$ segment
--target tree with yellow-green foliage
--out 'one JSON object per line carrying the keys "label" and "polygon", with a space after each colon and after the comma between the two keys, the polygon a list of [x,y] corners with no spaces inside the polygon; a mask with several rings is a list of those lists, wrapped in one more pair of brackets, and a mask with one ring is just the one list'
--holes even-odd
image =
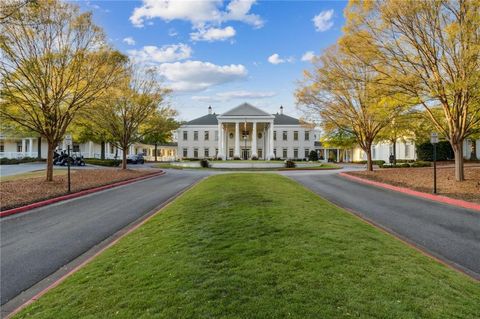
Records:
{"label": "tree with yellow-green foliage", "polygon": [[455,154],[455,176],[457,181],[464,181],[463,156],[463,141],[473,134],[480,121],[480,0],[435,0],[413,1],[386,0],[382,1],[360,0],[352,0],[345,11],[347,22],[344,29],[345,35],[342,39],[342,46],[349,50],[349,53],[376,70],[380,75],[379,82],[401,92],[423,107],[438,132],[450,142]]}
{"label": "tree with yellow-green foliage", "polygon": [[305,71],[304,78],[296,92],[296,98],[300,108],[308,114],[317,114],[321,120],[321,124],[325,131],[339,130],[355,136],[356,142],[364,151],[367,155],[367,169],[373,171],[372,156],[372,145],[380,132],[386,126],[405,108],[399,103],[394,92],[388,91],[378,83],[378,72],[361,61],[351,55],[340,46],[336,45],[325,51],[314,63],[314,71]]}
{"label": "tree with yellow-green foliage", "polygon": [[157,116],[170,90],[161,86],[160,82],[156,79],[155,70],[151,69],[146,70],[131,65],[125,68],[126,77],[109,90],[108,94],[98,101],[82,115],[93,124],[92,129],[100,130],[108,135],[109,141],[119,149],[122,150],[122,169],[126,169],[128,148],[134,143],[142,141],[146,131],[151,132],[148,126],[148,119]]}
{"label": "tree with yellow-green foliage", "polygon": [[0,78],[1,87],[0,114],[2,118],[15,122],[29,130],[37,133],[48,142],[47,170],[46,177],[48,181],[53,181],[53,150],[63,139],[66,131],[79,112],[95,100],[121,76],[126,57],[110,48],[106,43],[105,35],[99,27],[93,24],[91,12],[81,13],[77,5],[57,0],[39,0],[20,6],[12,12],[10,7],[0,6],[0,16],[9,16],[0,25]]}

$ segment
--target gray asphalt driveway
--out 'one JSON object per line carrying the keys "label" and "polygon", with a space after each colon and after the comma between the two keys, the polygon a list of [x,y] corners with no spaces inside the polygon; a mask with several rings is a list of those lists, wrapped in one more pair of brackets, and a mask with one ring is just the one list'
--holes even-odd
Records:
{"label": "gray asphalt driveway", "polygon": [[392,231],[398,235],[435,256],[480,279],[480,213],[435,202],[351,181],[334,174],[296,171],[283,173],[301,183],[324,198],[340,206],[348,209],[380,226]]}
{"label": "gray asphalt driveway", "polygon": [[33,210],[27,213],[16,215],[2,219],[0,223],[1,229],[1,301],[2,305],[26,289],[40,281],[83,253],[167,200],[174,195],[210,173],[196,170],[197,171],[170,171],[166,175],[130,184],[71,200]]}

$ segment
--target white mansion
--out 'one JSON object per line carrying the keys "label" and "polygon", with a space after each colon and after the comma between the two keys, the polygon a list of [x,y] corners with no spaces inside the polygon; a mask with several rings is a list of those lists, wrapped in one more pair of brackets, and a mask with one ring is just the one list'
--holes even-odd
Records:
{"label": "white mansion", "polygon": [[[244,103],[222,114],[214,114],[210,106],[206,115],[188,122],[181,126],[178,131],[178,154],[180,158],[196,158],[249,159],[253,158],[262,159],[285,158],[300,159],[308,158],[309,152],[313,150],[318,152],[322,155],[324,151],[319,142],[319,132],[314,130],[313,126],[307,123],[303,123],[298,119],[283,114],[283,107],[280,107],[280,113],[270,114],[247,103]],[[327,150],[338,153],[337,149]]]}

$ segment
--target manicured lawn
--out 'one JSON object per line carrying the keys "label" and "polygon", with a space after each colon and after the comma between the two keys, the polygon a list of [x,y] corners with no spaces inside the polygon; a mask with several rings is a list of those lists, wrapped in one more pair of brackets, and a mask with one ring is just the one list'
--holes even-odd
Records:
{"label": "manicured lawn", "polygon": [[[268,167],[262,168],[264,167],[252,168],[217,168],[213,167],[207,168],[203,168],[199,166],[190,167],[186,167],[169,163],[162,163],[152,166],[156,168],[169,169],[180,169],[178,170],[187,169],[210,169],[226,171],[270,171],[293,170],[324,170],[337,169],[341,168],[340,166],[335,164],[329,163],[324,163],[314,166],[308,166],[306,167],[302,166],[298,166],[294,168],[274,167]],[[214,165],[220,161],[216,161],[214,162],[210,162],[211,165]]]}
{"label": "manicured lawn", "polygon": [[323,200],[293,181],[275,174],[227,174],[211,177],[185,194],[148,222],[19,314],[18,318],[234,318],[477,318],[480,308],[480,285],[469,277],[452,270]]}

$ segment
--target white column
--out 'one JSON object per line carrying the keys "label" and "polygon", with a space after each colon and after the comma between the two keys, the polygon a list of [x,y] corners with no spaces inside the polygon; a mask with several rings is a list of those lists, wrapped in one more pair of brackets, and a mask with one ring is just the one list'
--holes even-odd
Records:
{"label": "white column", "polygon": [[273,120],[269,125],[269,157],[270,159],[274,159],[275,158],[274,149],[274,142],[273,137],[274,133],[274,129]]}
{"label": "white column", "polygon": [[93,142],[91,141],[89,141],[89,144],[88,151],[89,149],[88,153],[88,157],[92,158],[95,156],[92,156],[92,146]]}
{"label": "white column", "polygon": [[225,157],[225,155],[223,151],[224,140],[223,137],[223,125],[219,120],[218,127],[218,156],[216,156],[220,159],[224,159]]}
{"label": "white column", "polygon": [[234,157],[240,157],[240,143],[239,126],[239,122],[235,122],[235,144],[234,153]]}
{"label": "white column", "polygon": [[252,148],[252,152],[251,157],[258,157],[257,152],[257,135],[256,122],[253,122],[252,125],[253,126],[252,133],[252,144],[251,142]]}
{"label": "white column", "polygon": [[26,152],[26,143],[25,139],[22,139],[22,156],[26,157],[25,156]]}
{"label": "white column", "polygon": [[339,154],[339,150],[337,147],[337,162],[340,162]]}
{"label": "white column", "polygon": [[30,155],[28,156],[33,157],[33,138],[29,138],[29,151]]}

